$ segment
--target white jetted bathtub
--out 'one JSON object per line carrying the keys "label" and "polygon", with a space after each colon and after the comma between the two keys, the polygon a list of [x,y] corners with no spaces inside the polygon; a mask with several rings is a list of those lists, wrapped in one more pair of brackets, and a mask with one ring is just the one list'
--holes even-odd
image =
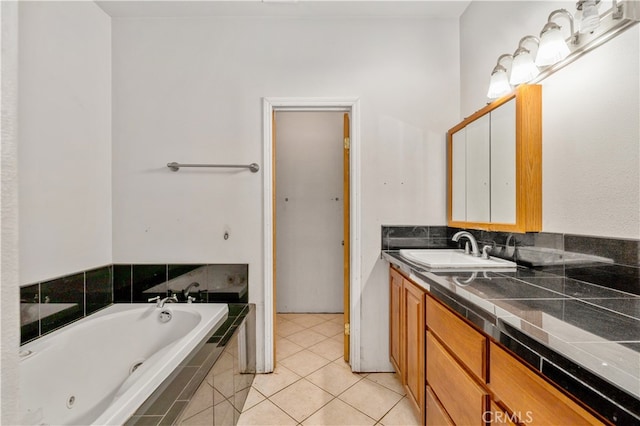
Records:
{"label": "white jetted bathtub", "polygon": [[21,425],[122,425],[201,341],[227,318],[228,309],[226,304],[182,304],[170,303],[159,309],[155,304],[116,304],[64,328],[54,332],[21,347],[20,376],[20,397]]}

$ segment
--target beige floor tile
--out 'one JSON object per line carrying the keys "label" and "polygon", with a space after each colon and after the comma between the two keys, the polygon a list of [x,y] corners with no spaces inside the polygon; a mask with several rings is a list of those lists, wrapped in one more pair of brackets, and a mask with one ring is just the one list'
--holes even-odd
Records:
{"label": "beige floor tile", "polygon": [[276,342],[276,358],[277,362],[304,349],[304,348],[300,346],[285,338],[278,338]]}
{"label": "beige floor tile", "polygon": [[292,322],[302,327],[306,328],[310,328],[326,321],[322,318],[313,314],[306,314],[308,315],[301,316],[297,318],[291,319]]}
{"label": "beige floor tile", "polygon": [[343,335],[344,331],[344,326],[330,321],[326,321],[319,324],[312,327],[311,326],[311,330],[315,331],[327,337],[332,337],[338,334]]}
{"label": "beige floor tile", "polygon": [[422,424],[412,405],[408,399],[405,397],[401,400],[381,419],[380,424],[386,426],[418,426]]}
{"label": "beige floor tile", "polygon": [[[332,362],[334,363],[341,368],[346,370],[350,373],[352,373],[352,372],[351,367],[343,358],[341,358],[334,361]],[[353,373],[354,374],[361,374],[359,373]]]}
{"label": "beige floor tile", "polygon": [[277,336],[286,337],[299,332],[305,330],[305,328],[291,321],[287,321],[280,325],[276,326],[276,332]]}
{"label": "beige floor tile", "polygon": [[353,374],[350,370],[339,364],[335,363],[330,363],[306,377],[306,379],[335,396],[340,394],[355,384],[362,379],[357,374]]}
{"label": "beige floor tile", "polygon": [[209,426],[213,424],[214,407],[213,406],[191,417],[185,419],[179,423],[180,425],[191,426]]}
{"label": "beige floor tile", "polygon": [[284,426],[289,425],[295,425],[298,423],[269,400],[265,400],[246,411],[241,414],[238,423],[239,426],[249,426],[253,425],[257,426],[280,425]]}
{"label": "beige floor tile", "polygon": [[366,377],[367,380],[370,380],[383,386],[399,394],[404,396],[405,392],[403,387],[397,374],[393,373],[369,373]]}
{"label": "beige floor tile", "polygon": [[304,330],[299,332],[286,336],[289,340],[303,347],[303,348],[307,348],[322,341],[326,339],[327,337],[321,334],[311,330]]}
{"label": "beige floor tile", "polygon": [[[234,426],[234,417],[236,413],[234,407],[228,400],[214,406],[214,413],[215,425],[228,426]],[[214,424],[210,423],[206,426],[211,426]]]}
{"label": "beige floor tile", "polygon": [[331,339],[332,339],[341,343],[344,343],[344,336],[342,332],[331,337]]}
{"label": "beige floor tile", "polygon": [[233,370],[228,370],[221,373],[217,374],[213,376],[213,384],[215,389],[219,392],[226,398],[232,397],[235,391],[234,386],[234,374]]}
{"label": "beige floor tile", "polygon": [[342,326],[343,328],[344,326],[344,317],[341,313],[339,317],[336,317],[330,320],[332,322]]}
{"label": "beige floor tile", "polygon": [[267,374],[257,374],[254,379],[252,386],[262,394],[268,397],[283,389],[287,386],[295,382],[300,379],[300,376],[283,366],[278,364],[273,373]]}
{"label": "beige floor tile", "polygon": [[301,313],[279,313],[278,312],[277,317],[280,318],[291,321],[291,320],[302,317],[309,314]]}
{"label": "beige floor tile", "polygon": [[299,422],[303,421],[320,408],[325,405],[333,399],[332,395],[306,380],[302,379],[272,396],[270,400],[289,415]]}
{"label": "beige floor tile", "polygon": [[332,339],[326,339],[308,348],[308,350],[329,360],[333,361],[339,358],[342,358],[344,353],[343,342],[338,342]]}
{"label": "beige floor tile", "polygon": [[226,399],[221,393],[214,389],[213,400],[213,404],[215,405]]}
{"label": "beige floor tile", "polygon": [[190,400],[181,417],[183,419],[187,419],[213,406],[214,404],[214,389],[204,380]]}
{"label": "beige floor tile", "polygon": [[348,426],[365,425],[374,425],[375,421],[352,407],[351,407],[338,399],[334,399],[328,404],[323,407],[306,420],[302,422],[302,425],[317,425],[328,426],[332,425],[341,426],[350,425]]}
{"label": "beige floor tile", "polygon": [[381,419],[402,397],[402,396],[380,385],[369,380],[361,380],[337,397],[360,411],[377,420]]}
{"label": "beige floor tile", "polygon": [[266,399],[264,395],[263,395],[253,387],[251,387],[244,404],[242,411],[246,411]]}
{"label": "beige floor tile", "polygon": [[319,369],[331,361],[308,350],[303,350],[285,359],[280,361],[280,365],[285,367],[302,377],[306,376],[311,373]]}
{"label": "beige floor tile", "polygon": [[344,317],[343,313],[317,313],[313,314],[315,315],[325,320],[325,321],[329,321],[337,319],[341,319],[341,321]]}

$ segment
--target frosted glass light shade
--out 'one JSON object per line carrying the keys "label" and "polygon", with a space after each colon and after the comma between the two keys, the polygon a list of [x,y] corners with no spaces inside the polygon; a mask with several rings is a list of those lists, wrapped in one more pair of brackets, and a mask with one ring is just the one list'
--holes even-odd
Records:
{"label": "frosted glass light shade", "polygon": [[487,97],[491,99],[495,99],[505,95],[512,91],[512,87],[509,82],[506,71],[499,70],[493,73],[491,77],[489,88],[487,95]]}
{"label": "frosted glass light shade", "polygon": [[599,27],[600,23],[600,19],[597,6],[595,0],[587,0],[582,3],[582,17],[580,21],[580,28],[579,32],[583,34],[592,32]]}
{"label": "frosted glass light shade", "polygon": [[564,38],[563,37],[559,27],[557,28],[549,29],[541,35],[540,44],[536,55],[535,64],[538,66],[545,66],[552,65],[569,56],[570,50]]}
{"label": "frosted glass light shade", "polygon": [[529,51],[523,51],[515,56],[512,65],[510,80],[510,84],[515,86],[529,81],[536,77],[539,73],[539,69],[535,64]]}

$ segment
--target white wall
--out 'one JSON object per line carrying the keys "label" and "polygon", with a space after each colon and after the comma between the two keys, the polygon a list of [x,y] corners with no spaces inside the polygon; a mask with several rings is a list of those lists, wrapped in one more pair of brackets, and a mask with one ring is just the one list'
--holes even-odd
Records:
{"label": "white wall", "polygon": [[18,7],[16,2],[1,2],[0,7],[1,31],[0,35],[1,53],[0,59],[1,79],[0,93],[1,107],[0,136],[0,224],[1,228],[0,237],[0,370],[0,424],[16,424],[18,417],[18,393],[19,379],[18,368],[19,364],[17,347],[20,341],[18,301],[19,297],[18,232],[17,133],[18,37]]}
{"label": "white wall", "polygon": [[111,191],[111,39],[110,18],[94,2],[21,2],[19,8],[19,145],[18,149],[20,233],[19,239],[20,283],[27,284],[112,262]]}
{"label": "white wall", "polygon": [[[640,32],[638,24],[629,30],[542,81],[543,93],[543,231],[615,237],[640,238],[640,49]],[[538,34],[551,11],[561,7],[575,12],[575,2],[519,2],[483,1],[472,2],[461,18],[461,117],[466,116],[485,105],[489,76],[499,55],[503,53],[513,53],[520,38],[529,34]]]}
{"label": "white wall", "polygon": [[[458,116],[458,20],[431,20],[424,18],[270,18],[191,18],[175,19],[113,18],[113,190],[114,262],[240,262],[249,264],[250,301],[257,304],[257,316],[263,316],[262,215],[262,174],[184,169],[175,174],[164,167],[169,161],[239,163],[259,162],[262,157],[262,97],[360,97],[362,113],[362,271],[362,370],[389,370],[387,332],[388,270],[380,255],[380,224],[445,224],[445,132]],[[263,329],[258,329],[258,348],[262,347]],[[229,240],[222,239],[226,229],[230,234]]]}

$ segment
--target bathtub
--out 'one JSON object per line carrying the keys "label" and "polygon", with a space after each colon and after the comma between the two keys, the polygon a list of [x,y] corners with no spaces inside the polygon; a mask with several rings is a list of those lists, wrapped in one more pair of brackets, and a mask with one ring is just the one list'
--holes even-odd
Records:
{"label": "bathtub", "polygon": [[148,397],[199,344],[227,318],[228,309],[226,304],[166,304],[164,308],[157,308],[155,304],[115,304],[101,311],[25,345],[20,348],[20,412],[22,425],[122,425]]}

